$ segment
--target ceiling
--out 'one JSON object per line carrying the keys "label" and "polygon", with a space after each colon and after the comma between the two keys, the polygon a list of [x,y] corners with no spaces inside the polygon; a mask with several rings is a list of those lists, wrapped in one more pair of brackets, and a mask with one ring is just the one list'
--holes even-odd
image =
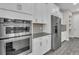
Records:
{"label": "ceiling", "polygon": [[79,12],[79,3],[76,4],[72,3],[55,3],[56,5],[60,7],[60,9],[64,11],[67,10],[71,11],[72,12]]}

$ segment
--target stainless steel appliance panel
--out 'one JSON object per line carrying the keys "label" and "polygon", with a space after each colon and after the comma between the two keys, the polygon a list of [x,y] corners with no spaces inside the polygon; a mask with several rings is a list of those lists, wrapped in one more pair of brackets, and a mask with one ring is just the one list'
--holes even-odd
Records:
{"label": "stainless steel appliance panel", "polygon": [[58,49],[61,45],[61,19],[58,17],[51,15],[51,46],[52,50],[54,50]]}

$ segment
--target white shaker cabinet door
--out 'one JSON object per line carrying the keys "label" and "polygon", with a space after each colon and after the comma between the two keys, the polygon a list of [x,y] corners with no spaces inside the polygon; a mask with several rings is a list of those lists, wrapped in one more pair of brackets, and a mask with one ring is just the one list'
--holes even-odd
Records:
{"label": "white shaker cabinet door", "polygon": [[46,39],[47,39],[45,35],[43,38],[42,36],[42,50],[41,50],[43,55],[44,54],[48,51],[46,51],[47,48],[46,43]]}
{"label": "white shaker cabinet door", "polygon": [[48,35],[46,36],[45,36],[33,39],[32,42],[32,53],[29,55],[42,55],[49,51],[51,48],[51,37],[52,36]]}
{"label": "white shaker cabinet door", "polygon": [[47,44],[46,47],[47,45],[46,49],[47,47],[46,51],[49,51],[51,48],[51,35],[47,36],[46,43]]}
{"label": "white shaker cabinet door", "polygon": [[51,48],[51,38],[48,34],[47,36],[42,37],[42,54],[44,54],[50,50]]}
{"label": "white shaker cabinet door", "polygon": [[37,39],[33,39],[32,46],[32,55],[40,55],[41,54],[41,50],[40,43],[41,45],[40,41],[40,38],[35,38]]}

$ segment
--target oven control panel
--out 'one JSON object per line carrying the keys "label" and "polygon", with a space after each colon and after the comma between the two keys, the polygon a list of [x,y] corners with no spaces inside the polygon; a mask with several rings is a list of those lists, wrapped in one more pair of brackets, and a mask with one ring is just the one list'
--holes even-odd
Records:
{"label": "oven control panel", "polygon": [[8,23],[12,22],[15,23],[23,23],[30,24],[31,22],[31,20],[27,20],[15,19],[4,18],[0,18],[0,23]]}

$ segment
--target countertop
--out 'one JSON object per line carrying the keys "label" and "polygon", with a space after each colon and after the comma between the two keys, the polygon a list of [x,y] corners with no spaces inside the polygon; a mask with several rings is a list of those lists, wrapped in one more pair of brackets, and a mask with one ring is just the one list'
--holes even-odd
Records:
{"label": "countertop", "polygon": [[33,34],[33,39],[36,38],[48,35],[50,35],[50,33],[40,32],[42,33],[37,33]]}

